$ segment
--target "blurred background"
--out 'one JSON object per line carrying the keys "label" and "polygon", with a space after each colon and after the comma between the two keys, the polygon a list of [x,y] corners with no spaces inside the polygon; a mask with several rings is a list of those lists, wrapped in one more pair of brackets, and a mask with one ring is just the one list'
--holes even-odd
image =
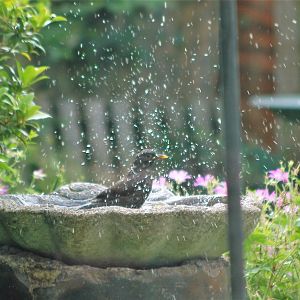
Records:
{"label": "blurred background", "polygon": [[[184,169],[193,175],[209,173],[224,179],[223,158],[223,103],[220,92],[219,13],[219,1],[89,1],[52,1],[52,12],[66,17],[68,21],[44,29],[42,42],[47,52],[45,56],[39,58],[39,63],[51,66],[47,73],[52,79],[38,84],[37,97],[43,107],[53,118],[43,122],[38,144],[31,146],[27,159],[25,171],[29,174],[42,167],[50,178],[56,175],[58,165],[64,169],[66,181],[84,181],[109,183],[124,174],[135,153],[146,147],[157,148],[171,156],[166,171],[172,169]],[[257,187],[263,183],[265,172],[278,166],[280,160],[299,160],[300,114],[299,74],[300,70],[300,9],[298,1],[238,1],[242,132],[243,158],[241,175],[244,186]]]}

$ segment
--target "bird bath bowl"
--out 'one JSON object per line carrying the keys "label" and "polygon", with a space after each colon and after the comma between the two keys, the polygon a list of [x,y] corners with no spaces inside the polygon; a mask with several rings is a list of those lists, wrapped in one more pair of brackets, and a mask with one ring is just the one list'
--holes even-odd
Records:
{"label": "bird bath bowl", "polygon": [[[0,245],[16,246],[20,248],[43,256],[60,260],[69,264],[86,264],[102,267],[121,267],[146,268],[177,265],[185,261],[200,258],[211,259],[220,257],[224,252],[228,251],[227,234],[227,210],[226,197],[201,195],[195,196],[178,197],[165,190],[150,195],[149,200],[139,209],[133,209],[115,206],[94,208],[89,210],[78,210],[78,206],[83,204],[104,188],[100,185],[85,183],[74,183],[63,187],[53,194],[47,195],[6,195],[0,197]],[[261,210],[258,203],[253,199],[243,199],[242,204],[244,227],[244,235],[247,236],[255,227],[258,221]]]}

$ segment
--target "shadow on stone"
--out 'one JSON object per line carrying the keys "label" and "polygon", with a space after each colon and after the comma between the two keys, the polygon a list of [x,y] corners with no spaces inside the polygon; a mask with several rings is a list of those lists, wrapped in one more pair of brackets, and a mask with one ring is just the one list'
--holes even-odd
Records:
{"label": "shadow on stone", "polygon": [[0,298],[4,300],[20,300],[18,299],[26,300],[30,300],[33,298],[32,297],[27,287],[19,281],[14,272],[8,265],[4,264],[0,264]]}

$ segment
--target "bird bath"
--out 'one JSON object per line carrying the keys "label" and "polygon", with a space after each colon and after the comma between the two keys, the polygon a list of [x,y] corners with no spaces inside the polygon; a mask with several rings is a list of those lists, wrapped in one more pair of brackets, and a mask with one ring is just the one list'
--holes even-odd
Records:
{"label": "bird bath", "polygon": [[[0,197],[0,295],[18,299],[29,299],[80,300],[84,298],[91,299],[141,299],[145,300],[158,299],[230,299],[229,276],[229,263],[220,256],[228,250],[227,237],[227,197],[202,195],[178,197],[165,189],[151,193],[148,199],[140,209],[134,209],[114,206],[97,208],[86,210],[77,208],[88,203],[106,187],[89,183],[74,183],[62,187],[51,195],[6,195]],[[244,235],[246,236],[256,227],[261,211],[258,203],[253,199],[243,199],[241,203],[244,223]]]}
{"label": "bird bath", "polygon": [[[54,258],[70,264],[85,264],[102,267],[119,267],[148,268],[164,266],[173,266],[189,260],[202,258],[211,259],[220,257],[224,252],[228,251],[227,236],[227,212],[226,197],[202,195],[179,197],[166,190],[162,190],[151,194],[148,201],[139,209],[133,209],[115,206],[94,208],[89,210],[76,209],[105,188],[101,185],[86,183],[74,183],[63,187],[51,195],[6,195],[0,197],[0,245],[16,246],[22,249],[50,258]],[[246,236],[256,227],[261,211],[257,202],[252,199],[243,199],[242,204],[244,227],[244,235]]]}

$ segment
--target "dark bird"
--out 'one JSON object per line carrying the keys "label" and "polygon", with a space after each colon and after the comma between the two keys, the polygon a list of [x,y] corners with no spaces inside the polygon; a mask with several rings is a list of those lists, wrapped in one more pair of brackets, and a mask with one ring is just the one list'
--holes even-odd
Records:
{"label": "dark bird", "polygon": [[121,206],[131,208],[140,208],[147,198],[151,191],[153,178],[154,180],[156,162],[159,160],[168,158],[168,156],[164,154],[157,154],[153,149],[145,149],[137,155],[127,175],[121,180],[117,182],[112,186],[103,191],[94,198],[90,204],[84,205],[81,208],[85,209],[103,206]]}

